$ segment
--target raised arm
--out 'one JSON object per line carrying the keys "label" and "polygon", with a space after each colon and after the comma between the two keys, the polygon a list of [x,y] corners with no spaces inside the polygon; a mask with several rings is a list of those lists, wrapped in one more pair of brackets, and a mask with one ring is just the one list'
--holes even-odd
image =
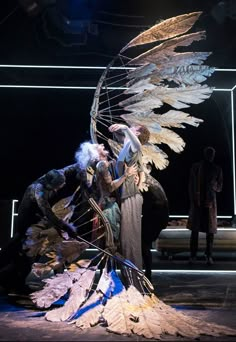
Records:
{"label": "raised arm", "polygon": [[137,136],[127,125],[121,124],[114,124],[110,126],[109,129],[110,132],[114,132],[120,130],[121,130],[124,132],[126,140],[129,140],[131,144],[131,148],[133,152],[140,151],[141,149],[141,144]]}

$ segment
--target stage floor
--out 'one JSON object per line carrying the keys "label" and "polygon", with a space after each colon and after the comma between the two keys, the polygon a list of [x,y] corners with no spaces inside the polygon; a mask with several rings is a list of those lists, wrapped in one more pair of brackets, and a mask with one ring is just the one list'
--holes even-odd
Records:
{"label": "stage floor", "polygon": [[[194,317],[199,318],[206,322],[213,322],[231,327],[236,329],[236,260],[234,254],[223,257],[215,254],[215,264],[212,266],[207,266],[200,255],[197,265],[188,266],[188,259],[186,254],[177,254],[173,260],[161,259],[158,253],[153,252],[153,268],[157,270],[153,272],[153,284],[155,288],[155,292],[159,299],[179,310]],[[95,327],[85,331],[81,331],[73,325],[64,322],[58,323],[47,322],[44,317],[45,311],[33,308],[28,300],[14,296],[8,296],[1,290],[0,302],[1,306],[0,313],[1,328],[0,341],[102,341],[152,341],[148,339],[136,335],[128,336],[119,335],[106,332],[105,327]],[[235,337],[224,336],[216,337],[201,336],[200,341],[235,341]],[[191,341],[187,338],[166,336],[162,339],[166,341]]]}

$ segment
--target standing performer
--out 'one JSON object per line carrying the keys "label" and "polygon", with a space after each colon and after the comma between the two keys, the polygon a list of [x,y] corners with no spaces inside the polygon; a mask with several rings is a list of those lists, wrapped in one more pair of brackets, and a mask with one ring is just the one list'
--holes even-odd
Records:
{"label": "standing performer", "polygon": [[196,260],[198,245],[198,237],[200,231],[206,233],[206,249],[205,251],[206,261],[208,265],[213,265],[212,252],[213,248],[214,234],[217,233],[217,206],[216,193],[222,191],[223,179],[222,168],[214,163],[215,149],[211,147],[206,147],[204,150],[204,156],[203,160],[197,163],[193,164],[190,175],[189,184],[190,210],[187,226],[191,231],[190,244],[190,250],[191,256],[189,262],[193,264]]}
{"label": "standing performer", "polygon": [[128,167],[136,162],[139,176],[138,179],[138,183],[136,185],[135,176],[127,178],[121,187],[121,232],[120,236],[121,250],[121,254],[142,271],[143,266],[142,253],[141,232],[142,210],[143,198],[141,194],[140,189],[144,180],[144,173],[142,163],[141,145],[148,142],[150,134],[149,130],[144,126],[134,126],[130,128],[126,125],[120,124],[114,124],[109,127],[109,132],[115,132],[121,129],[125,136],[123,147],[118,156],[116,167],[116,171],[119,177],[123,174],[125,163]]}

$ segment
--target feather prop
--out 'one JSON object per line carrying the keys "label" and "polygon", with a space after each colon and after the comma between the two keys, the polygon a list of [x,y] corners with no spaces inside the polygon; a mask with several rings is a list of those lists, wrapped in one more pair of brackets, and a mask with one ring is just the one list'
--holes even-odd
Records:
{"label": "feather prop", "polygon": [[144,164],[153,163],[157,169],[161,170],[165,169],[168,165],[169,163],[167,154],[165,153],[159,148],[153,144],[149,143],[142,146],[143,162]]}
{"label": "feather prop", "polygon": [[185,142],[183,140],[179,135],[172,131],[168,129],[164,128],[163,127],[161,131],[157,133],[152,133],[151,131],[150,138],[150,143],[159,144],[167,144],[174,152],[178,153],[182,152],[185,146]]}
{"label": "feather prop", "polygon": [[86,273],[86,267],[88,267],[92,260],[87,260],[87,262],[83,263],[85,267],[79,267],[75,264],[73,264],[68,271],[64,271],[64,273],[59,273],[55,276],[51,278],[44,280],[45,285],[42,290],[37,291],[32,293],[30,296],[33,302],[37,307],[42,308],[46,308],[50,307],[53,303],[65,295],[72,286],[74,282],[78,280],[85,271]]}
{"label": "feather prop", "polygon": [[167,61],[168,61],[169,56],[173,55],[174,52],[177,47],[182,46],[187,46],[191,44],[192,42],[197,41],[204,39],[205,39],[205,31],[198,31],[200,32],[193,33],[172,39],[165,42],[153,48],[138,56],[134,58],[128,62],[128,65],[142,65],[150,63],[154,63],[157,65],[161,64]]}
{"label": "feather prop", "polygon": [[112,292],[114,287],[114,283],[111,276],[111,273],[107,273],[107,266],[103,270],[96,289],[83,306],[79,310],[76,314],[76,320],[72,321],[73,322],[81,329],[85,329],[94,326],[99,323],[100,318],[102,313],[104,309],[104,301],[111,297]]}
{"label": "feather prop", "polygon": [[204,82],[208,76],[209,78],[216,69],[205,65],[191,65],[194,64],[200,64],[210,55],[207,53],[200,52],[198,53],[186,53],[176,54],[168,59],[165,64],[165,67],[161,67],[157,69],[152,68],[152,72],[149,73],[148,77],[141,77],[142,73],[142,69],[141,72],[136,79],[133,79],[127,83],[127,90],[124,91],[124,94],[128,94],[141,93],[147,90],[151,90],[155,88],[155,85],[160,85],[166,80],[169,82],[174,81],[178,85],[193,85]]}
{"label": "feather prop", "polygon": [[151,90],[156,88],[154,84],[152,84],[150,76],[149,78],[144,78],[140,79],[131,86],[126,90],[125,89],[124,94],[142,93],[146,90]]}
{"label": "feather prop", "polygon": [[170,110],[170,111],[161,115],[158,115],[157,113],[158,118],[157,120],[162,127],[177,127],[184,128],[186,127],[182,124],[187,124],[193,126],[198,127],[201,122],[203,122],[203,120],[198,118],[193,117],[186,113],[181,111]]}
{"label": "feather prop", "polygon": [[120,334],[132,335],[132,322],[129,318],[130,313],[127,307],[127,292],[125,288],[123,288],[123,290],[108,300],[104,308],[103,314],[102,314],[104,319],[107,323],[108,327],[107,328],[108,331]]}
{"label": "feather prop", "polygon": [[63,306],[59,308],[54,309],[46,313],[45,318],[50,321],[65,321],[75,314],[80,306],[84,303],[88,296],[92,286],[95,277],[96,267],[92,267],[87,269],[82,273],[78,280],[74,283],[70,289],[69,298]]}
{"label": "feather prop", "polygon": [[209,98],[213,90],[213,89],[205,85],[193,85],[195,86],[190,86],[175,88],[161,87],[157,87],[153,90],[148,90],[141,94],[135,95],[119,103],[120,106],[129,111],[136,111],[140,112],[149,110],[155,108],[159,108],[165,103],[166,103],[177,109],[189,107],[189,104],[198,104]]}
{"label": "feather prop", "polygon": [[177,16],[163,21],[153,26],[149,29],[140,34],[129,42],[121,51],[120,53],[124,52],[124,51],[133,46],[145,44],[157,41],[169,39],[176,36],[183,34],[190,30],[190,29],[198,19],[202,12],[193,12],[191,13]]}
{"label": "feather prop", "polygon": [[[144,78],[150,75],[155,71],[157,70],[157,67],[155,63],[150,63],[142,66],[138,67],[131,71],[127,74],[127,79],[134,80],[132,79],[137,80],[141,78]],[[126,85],[129,86],[129,83]],[[126,91],[125,92],[126,94]]]}
{"label": "feather prop", "polygon": [[197,118],[193,117],[186,113],[181,111],[169,110],[168,112],[161,115],[159,114],[155,114],[152,112],[135,113],[129,114],[124,114],[120,116],[127,122],[137,122],[138,120],[146,123],[147,127],[148,120],[151,120],[157,122],[160,126],[161,127],[173,127],[184,128],[186,127],[182,124],[186,124],[191,125],[197,127],[204,120]]}
{"label": "feather prop", "polygon": [[[65,295],[70,288],[72,287],[75,274],[71,274],[70,272],[65,272],[61,274],[57,274],[55,277],[47,279],[45,282],[46,284],[42,290],[34,292],[30,296],[33,302],[34,303],[35,303],[37,307],[42,308],[46,308],[50,307],[53,303]],[[78,273],[77,276],[80,277],[81,273]]]}
{"label": "feather prop", "polygon": [[[152,132],[160,132],[162,128],[161,127],[158,122],[154,118],[150,116],[145,116],[147,117],[142,117],[142,124],[148,127],[149,131]],[[131,114],[125,114],[120,116],[130,125],[139,125],[140,123],[140,116],[136,116]]]}
{"label": "feather prop", "polygon": [[[183,64],[181,60],[175,61],[174,66],[170,66],[168,62],[166,68],[158,70],[157,72],[153,73],[149,81],[154,84],[157,84],[166,80],[170,82],[172,81],[179,85],[193,85],[201,83],[205,81],[209,77],[210,77],[215,70],[215,68],[210,67],[203,65],[185,65],[187,64],[194,63],[195,61],[196,54],[190,56],[191,60],[186,61],[186,55]],[[175,67],[177,63],[178,67]],[[193,61],[192,56],[194,59]],[[169,65],[169,69],[168,66]]]}

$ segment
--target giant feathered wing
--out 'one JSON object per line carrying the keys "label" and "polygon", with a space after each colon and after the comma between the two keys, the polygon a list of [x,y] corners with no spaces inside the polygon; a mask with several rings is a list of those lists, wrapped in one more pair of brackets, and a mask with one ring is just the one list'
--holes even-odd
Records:
{"label": "giant feathered wing", "polygon": [[[151,138],[148,144],[143,146],[144,162],[154,164],[157,169],[165,169],[169,163],[166,145],[175,152],[179,153],[183,151],[186,143],[180,135],[179,130],[187,125],[198,126],[203,120],[190,115],[187,111],[191,106],[202,103],[211,96],[213,89],[203,82],[214,73],[214,68],[203,64],[212,52],[186,51],[193,42],[197,43],[206,37],[205,31],[188,32],[199,18],[201,11],[181,15],[162,21],[140,34],[129,42],[120,52],[113,62],[108,66],[99,83],[100,91],[97,89],[92,109],[92,127],[96,129],[96,136],[106,139],[108,135],[107,126],[112,123],[123,121],[129,125],[146,125],[151,133]],[[114,74],[113,67],[118,61],[129,70],[124,74]],[[109,136],[109,144],[115,155],[117,155],[117,145],[113,151],[115,138]],[[163,113],[164,104],[172,108]],[[100,123],[101,131],[97,128]],[[95,122],[99,123],[95,128]],[[161,150],[165,147],[165,152]]]}

